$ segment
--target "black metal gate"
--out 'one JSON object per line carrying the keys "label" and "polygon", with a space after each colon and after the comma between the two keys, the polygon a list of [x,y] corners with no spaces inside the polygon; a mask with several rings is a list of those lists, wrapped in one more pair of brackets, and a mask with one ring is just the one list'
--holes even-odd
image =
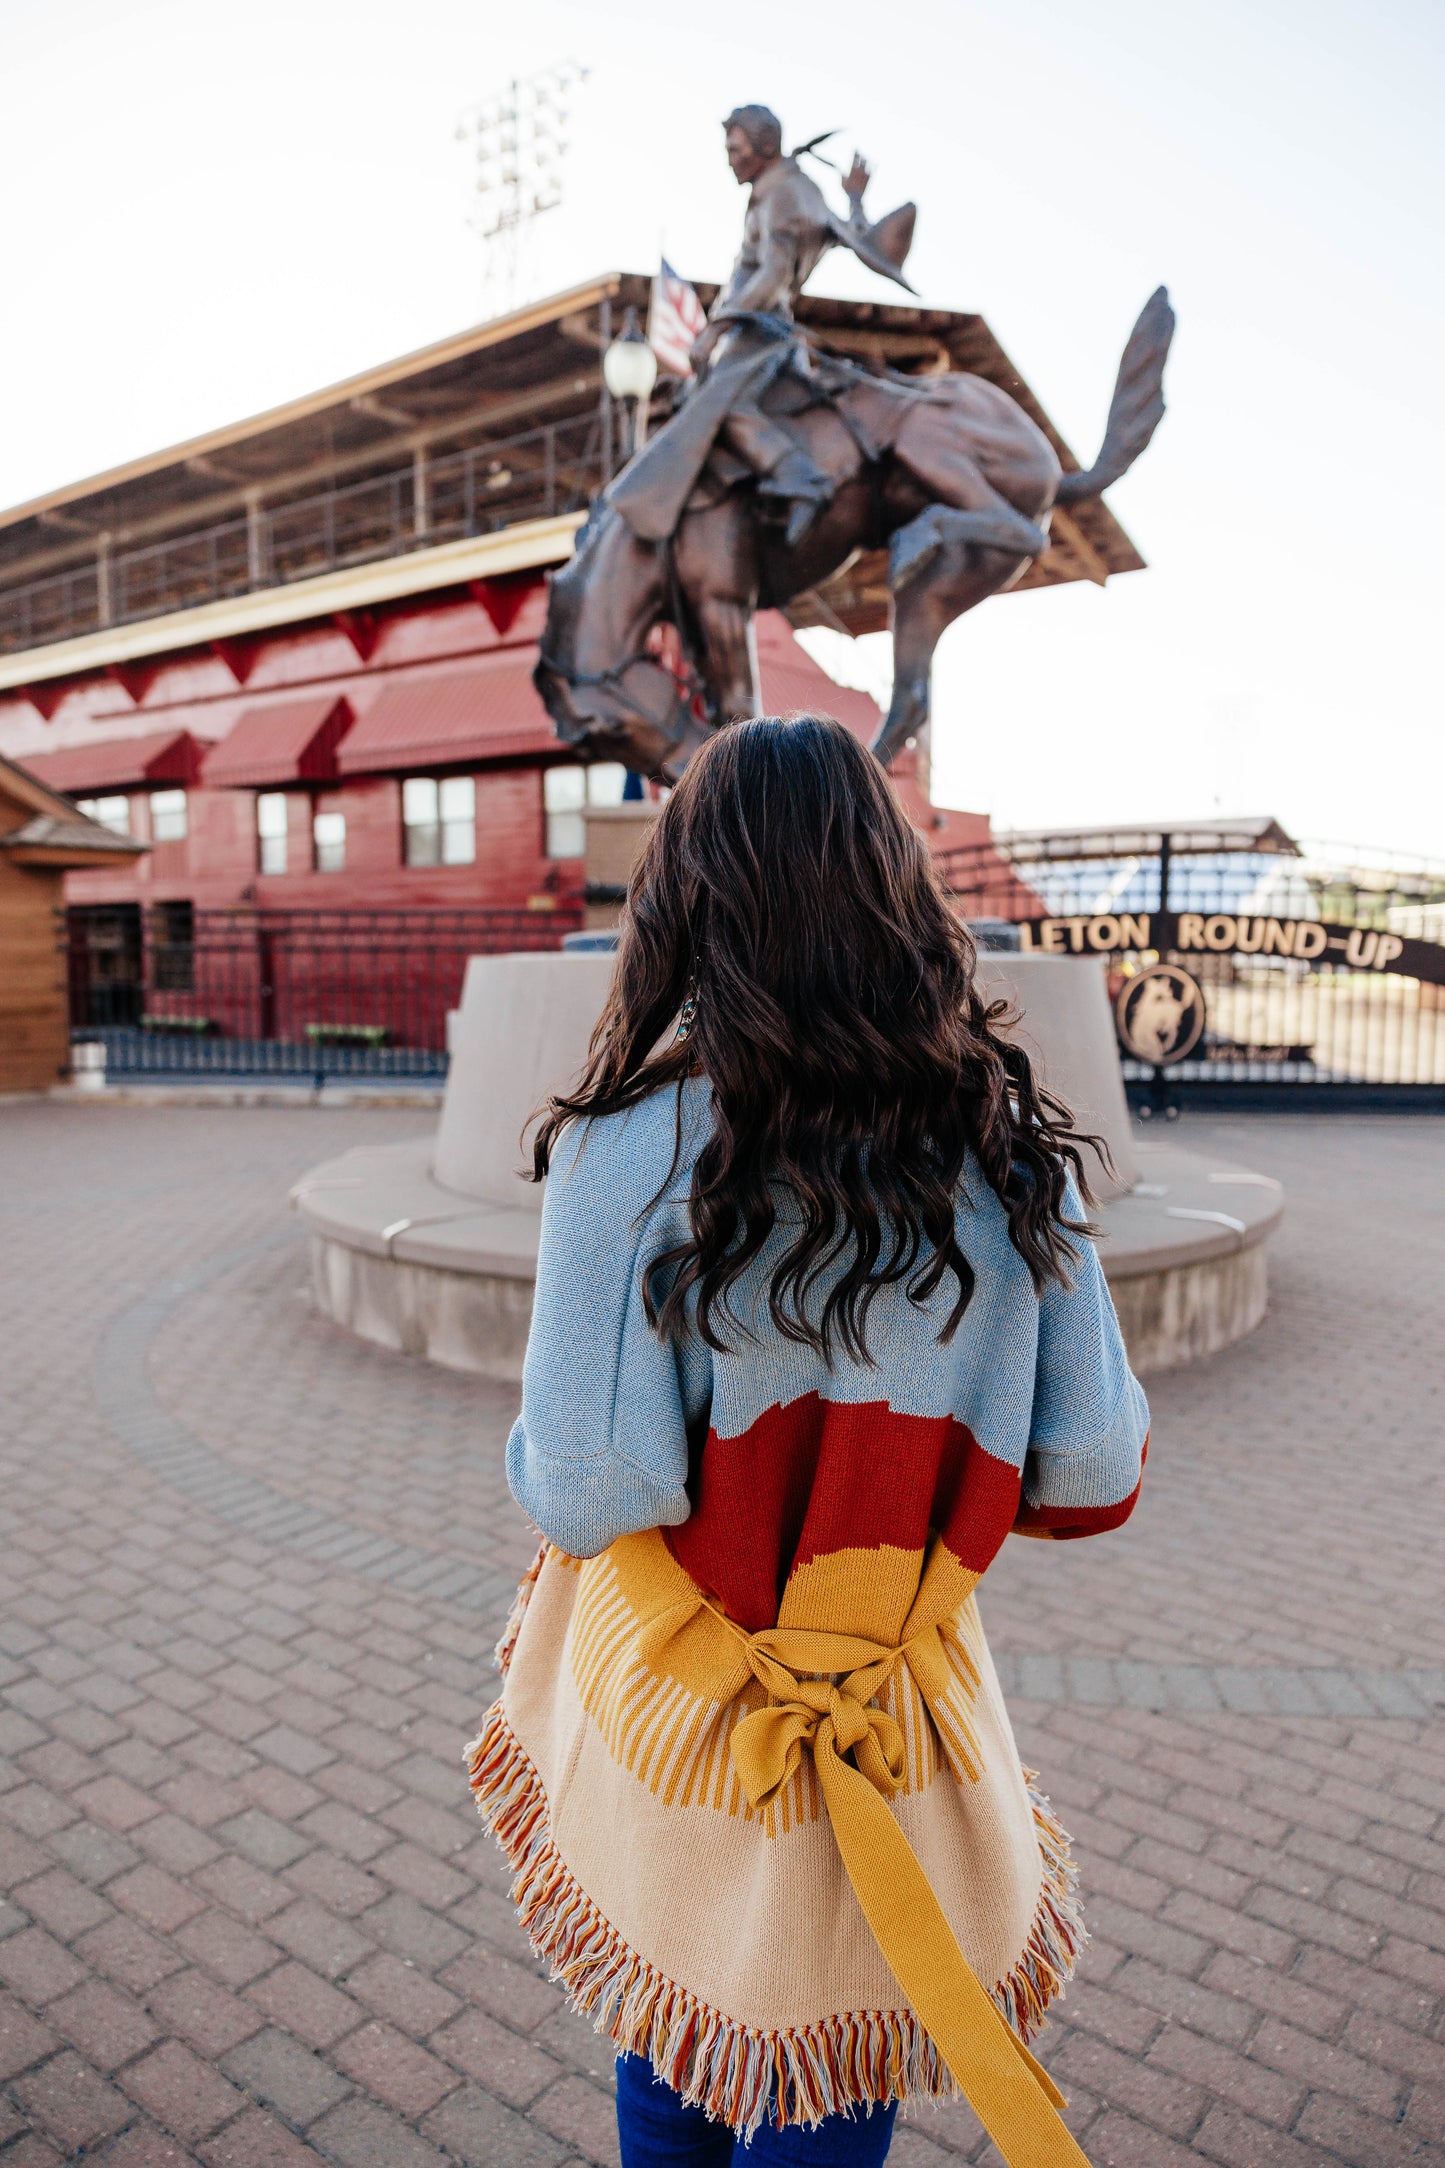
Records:
{"label": "black metal gate", "polygon": [[1445,868],[1343,846],[1298,845],[1271,821],[1172,829],[1102,830],[1003,835],[988,844],[946,854],[939,863],[962,912],[991,938],[1025,951],[1103,957],[1118,1026],[1125,1083],[1139,1112],[1171,1114],[1185,1104],[1445,1107]]}

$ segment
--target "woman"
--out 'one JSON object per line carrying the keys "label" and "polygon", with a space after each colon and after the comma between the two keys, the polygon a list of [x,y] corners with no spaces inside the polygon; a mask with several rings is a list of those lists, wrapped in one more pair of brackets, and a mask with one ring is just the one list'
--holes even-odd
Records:
{"label": "woman", "polygon": [[1077,1537],[1124,1521],[1138,1489],[1148,1420],[1083,1217],[1080,1139],[976,989],[973,950],[878,765],[838,723],[806,717],[736,724],[709,742],[670,797],[632,881],[612,991],[579,1086],[551,1100],[535,1141],[535,1175],[549,1175],[521,1415],[507,1449],[512,1493],[546,1536],[501,1653],[505,1689],[469,1754],[476,1799],[518,1871],[514,1895],[534,1945],[619,2051],[618,2110],[624,2168],[738,2161],[873,2164],[885,2157],[899,2099],[967,2096],[1012,2168],[1083,2160],[1056,2112],[1062,2100],[1025,2048],[1083,1941],[1066,1839],[1020,1766],[972,1592],[1009,1531]]}

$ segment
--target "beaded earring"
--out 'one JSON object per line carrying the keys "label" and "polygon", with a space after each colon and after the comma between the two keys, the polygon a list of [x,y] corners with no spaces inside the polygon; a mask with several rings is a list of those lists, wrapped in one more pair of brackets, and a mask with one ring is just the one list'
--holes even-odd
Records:
{"label": "beaded earring", "polygon": [[689,989],[679,1013],[679,1019],[674,1044],[686,1040],[691,1033],[697,1012],[697,996],[694,989]]}

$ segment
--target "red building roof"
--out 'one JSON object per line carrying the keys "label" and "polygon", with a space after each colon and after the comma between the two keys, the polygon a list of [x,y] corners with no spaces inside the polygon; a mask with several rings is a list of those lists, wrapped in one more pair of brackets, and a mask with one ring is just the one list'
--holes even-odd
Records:
{"label": "red building roof", "polygon": [[537,649],[530,644],[477,657],[463,668],[402,680],[386,687],[360,716],[338,749],[337,764],[342,775],[464,763],[468,761],[554,753],[559,749],[553,727],[531,682]]}
{"label": "red building roof", "polygon": [[204,781],[211,787],[261,787],[333,780],[337,774],[337,748],[354,719],[349,702],[332,691],[297,699],[247,708],[221,742],[211,749],[204,762]]}
{"label": "red building roof", "polygon": [[184,786],[197,782],[204,750],[188,730],[174,730],[127,738],[113,738],[57,751],[24,756],[23,766],[38,779],[61,793],[116,791],[145,785]]}

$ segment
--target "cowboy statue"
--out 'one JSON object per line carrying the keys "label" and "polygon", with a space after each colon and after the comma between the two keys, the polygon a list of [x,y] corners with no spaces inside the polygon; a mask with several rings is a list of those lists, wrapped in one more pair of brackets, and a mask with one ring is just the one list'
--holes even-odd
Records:
{"label": "cowboy statue", "polygon": [[[784,372],[808,379],[809,358],[792,320],[799,294],[827,250],[841,243],[875,271],[913,292],[902,272],[915,224],[915,205],[907,203],[874,226],[862,212],[870,169],[857,155],[842,183],[851,208],[847,221],[836,214],[798,160],[827,138],[821,137],[784,157],[780,121],[766,106],[737,107],[725,121],[727,159],[739,185],[750,187],[742,249],[690,357],[701,384],[610,492],[610,499],[640,538],[660,542],[672,533],[700,473],[717,443],[755,479],[765,509],[785,520],[787,544],[795,548],[834,492],[830,478],[759,404],[763,391]],[[714,455],[713,466],[726,474],[726,461]]]}
{"label": "cowboy statue", "polygon": [[728,163],[750,192],[742,250],[692,351],[697,375],[672,416],[594,502],[569,562],[553,576],[534,681],[561,738],[586,760],[621,760],[634,772],[674,781],[709,733],[761,708],[752,616],[815,591],[860,552],[887,551],[894,666],[893,695],[873,747],[885,765],[905,744],[925,745],[933,652],[944,629],[965,611],[1014,584],[1047,549],[1053,509],[1097,499],[1144,451],[1163,412],[1162,375],[1175,319],[1162,286],[1144,307],[1123,353],[1103,444],[1090,468],[1066,473],[1048,437],[1004,386],[958,368],[917,377],[810,348],[792,314],[801,290],[827,250],[838,245],[911,294],[902,270],[914,232],[911,203],[872,224],[862,210],[869,168],[856,156],[843,180],[850,213],[836,214],[798,161],[826,137],[784,157],[779,120],[765,106],[738,107],[725,122]]}

